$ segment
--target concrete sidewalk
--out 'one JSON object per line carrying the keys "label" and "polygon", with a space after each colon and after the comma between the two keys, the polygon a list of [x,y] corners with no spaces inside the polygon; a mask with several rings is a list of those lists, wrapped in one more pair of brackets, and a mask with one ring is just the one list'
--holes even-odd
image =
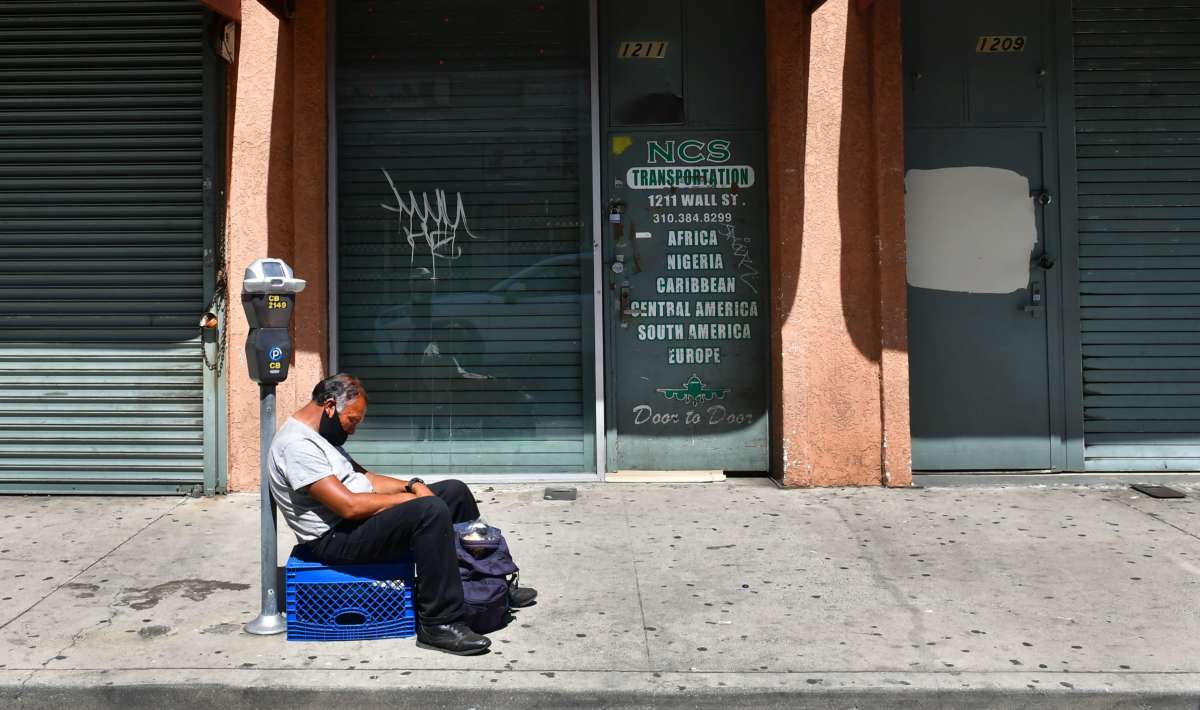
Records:
{"label": "concrete sidewalk", "polygon": [[[577,502],[543,502],[540,486],[477,486],[485,518],[506,530],[526,582],[541,589],[540,602],[493,636],[493,653],[467,660],[416,648],[412,639],[345,643],[295,643],[243,634],[240,626],[258,613],[257,497],[241,495],[207,499],[0,498],[0,708],[164,707],[545,708],[555,707],[1027,708],[1200,708],[1200,486],[1184,485],[1188,500],[1152,500],[1124,488],[1067,486],[782,491],[766,480],[735,480],[721,484],[674,486],[596,484],[580,487]],[[293,541],[286,529],[281,532],[281,560]]]}

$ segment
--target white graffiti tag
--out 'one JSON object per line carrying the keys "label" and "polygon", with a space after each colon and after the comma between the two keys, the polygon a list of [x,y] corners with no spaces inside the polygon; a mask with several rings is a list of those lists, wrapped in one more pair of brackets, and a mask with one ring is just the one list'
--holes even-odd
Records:
{"label": "white graffiti tag", "polygon": [[718,224],[720,236],[726,239],[731,245],[734,257],[737,261],[737,269],[740,280],[757,296],[758,292],[756,281],[759,274],[750,251],[751,241],[750,237],[738,237],[734,224]]}
{"label": "white graffiti tag", "polygon": [[456,244],[459,228],[472,239],[479,239],[469,228],[461,193],[456,193],[452,216],[449,208],[446,190],[434,189],[432,203],[428,191],[419,198],[410,190],[407,195],[407,203],[386,169],[381,169],[396,199],[396,205],[380,204],[386,210],[397,213],[399,230],[404,234],[411,251],[410,263],[414,263],[418,240],[430,251],[432,279],[437,279],[437,259],[452,261],[462,256],[462,249]]}

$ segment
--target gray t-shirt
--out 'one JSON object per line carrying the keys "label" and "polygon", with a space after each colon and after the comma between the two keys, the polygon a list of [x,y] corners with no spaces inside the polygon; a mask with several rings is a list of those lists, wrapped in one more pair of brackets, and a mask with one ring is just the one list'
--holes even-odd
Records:
{"label": "gray t-shirt", "polygon": [[346,488],[355,493],[373,493],[373,488],[367,476],[355,471],[348,455],[339,447],[334,447],[314,430],[290,417],[274,436],[269,452],[269,480],[271,492],[285,519],[302,543],[314,540],[341,522],[341,518],[308,494],[307,486],[327,476],[336,476]]}

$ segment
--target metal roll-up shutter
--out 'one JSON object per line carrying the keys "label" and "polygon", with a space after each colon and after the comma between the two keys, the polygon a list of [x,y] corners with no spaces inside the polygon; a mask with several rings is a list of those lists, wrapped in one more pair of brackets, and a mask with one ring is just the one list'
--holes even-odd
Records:
{"label": "metal roll-up shutter", "polygon": [[361,376],[370,394],[370,412],[348,447],[371,470],[399,474],[579,473],[594,468],[591,300],[590,173],[588,3],[569,0],[519,4],[494,0],[385,1],[341,0],[337,3],[336,53],[338,221],[337,368]]}
{"label": "metal roll-up shutter", "polygon": [[204,13],[197,2],[10,0],[0,4],[0,492],[162,492],[188,490],[204,482],[203,367],[197,325],[204,307],[202,155]]}
{"label": "metal roll-up shutter", "polygon": [[1086,466],[1087,470],[1200,470],[1200,0],[1076,0],[1074,7],[1074,41],[1076,126]]}

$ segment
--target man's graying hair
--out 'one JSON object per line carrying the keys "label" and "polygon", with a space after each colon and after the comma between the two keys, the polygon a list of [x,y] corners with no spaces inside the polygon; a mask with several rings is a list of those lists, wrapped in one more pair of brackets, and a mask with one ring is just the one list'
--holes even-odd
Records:
{"label": "man's graying hair", "polygon": [[320,405],[330,400],[334,400],[337,412],[342,412],[346,405],[360,397],[366,399],[366,392],[358,378],[344,373],[339,373],[323,380],[315,386],[312,395],[312,401]]}

